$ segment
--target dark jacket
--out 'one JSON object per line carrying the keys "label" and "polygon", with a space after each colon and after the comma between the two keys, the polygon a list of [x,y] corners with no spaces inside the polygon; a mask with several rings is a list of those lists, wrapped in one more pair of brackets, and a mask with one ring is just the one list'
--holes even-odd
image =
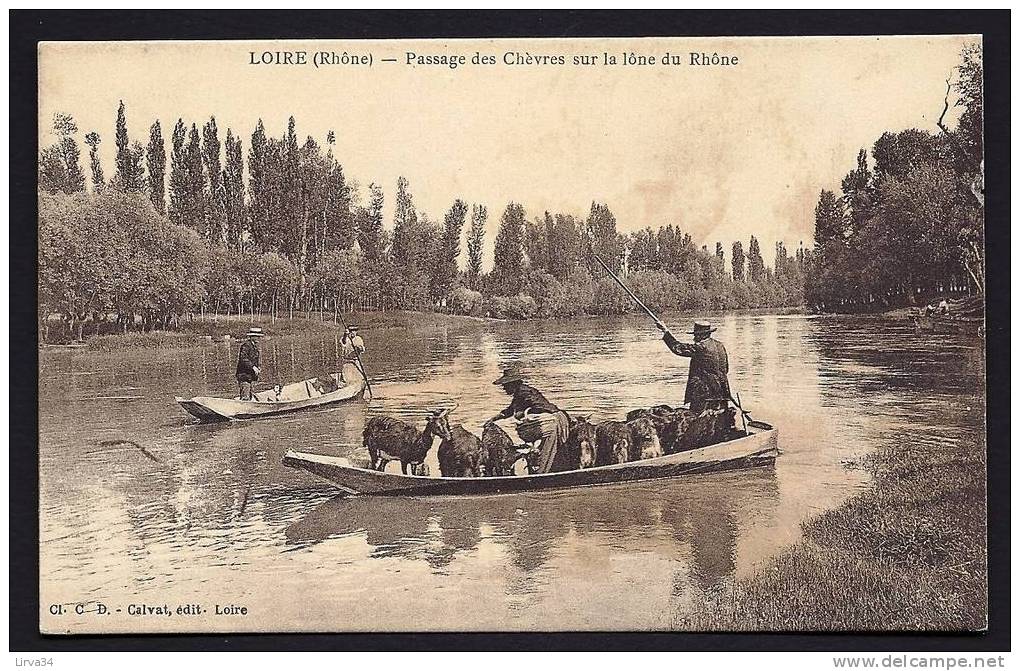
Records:
{"label": "dark jacket", "polygon": [[555,413],[561,411],[558,407],[547,400],[542,393],[527,384],[521,383],[514,391],[510,405],[496,416],[501,419],[513,416],[518,412],[522,412],[529,408],[534,413]]}
{"label": "dark jacket", "polygon": [[253,382],[258,380],[258,376],[254,369],[256,367],[260,367],[260,353],[257,345],[253,340],[249,339],[241,345],[239,353],[236,371],[236,377],[239,382]]}
{"label": "dark jacket", "polygon": [[691,405],[692,409],[696,409],[710,399],[729,399],[731,395],[728,379],[728,358],[724,345],[710,337],[695,343],[684,343],[676,340],[671,333],[665,332],[663,339],[668,347],[677,355],[691,358],[684,402]]}

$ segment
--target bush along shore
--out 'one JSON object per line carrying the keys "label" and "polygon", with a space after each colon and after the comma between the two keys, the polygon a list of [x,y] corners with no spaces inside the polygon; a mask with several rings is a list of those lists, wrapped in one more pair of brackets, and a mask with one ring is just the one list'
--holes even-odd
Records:
{"label": "bush along shore", "polygon": [[751,576],[737,581],[731,590],[715,596],[692,615],[677,616],[673,624],[676,629],[704,631],[866,631],[870,630],[955,631],[979,630],[986,627],[987,589],[985,451],[981,441],[962,441],[952,447],[932,441],[904,440],[900,445],[878,451],[865,461],[874,478],[872,486],[839,507],[803,524],[803,541],[769,561]]}

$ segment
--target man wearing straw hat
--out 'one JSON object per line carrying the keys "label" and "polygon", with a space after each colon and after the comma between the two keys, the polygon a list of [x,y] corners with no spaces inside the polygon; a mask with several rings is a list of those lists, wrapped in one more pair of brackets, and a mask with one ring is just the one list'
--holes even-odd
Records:
{"label": "man wearing straw hat", "polygon": [[518,427],[518,432],[522,439],[529,442],[540,440],[539,462],[536,469],[537,473],[550,473],[559,446],[568,440],[570,428],[569,419],[565,412],[547,400],[541,392],[525,383],[516,367],[512,366],[505,369],[503,375],[492,383],[503,387],[505,393],[513,397],[509,406],[488,421],[493,422],[515,416],[527,420]]}
{"label": "man wearing straw hat", "polygon": [[258,341],[264,335],[262,329],[258,327],[250,327],[246,335],[246,339],[240,348],[236,372],[236,377],[239,384],[239,399],[252,401],[252,384],[258,380],[260,371],[260,356]]}
{"label": "man wearing straw hat", "polygon": [[694,343],[684,343],[677,340],[661,323],[656,322],[663,332],[663,340],[672,352],[677,355],[691,358],[684,401],[694,411],[699,413],[706,408],[707,402],[731,399],[731,393],[728,381],[728,356],[722,343],[712,338],[711,334],[716,330],[708,321],[695,321],[692,332]]}

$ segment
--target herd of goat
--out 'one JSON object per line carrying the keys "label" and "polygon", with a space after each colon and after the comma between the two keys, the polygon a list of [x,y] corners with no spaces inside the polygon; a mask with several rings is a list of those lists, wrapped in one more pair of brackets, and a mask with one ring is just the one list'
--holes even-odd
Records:
{"label": "herd of goat", "polygon": [[[727,433],[735,430],[733,409],[716,409],[695,413],[689,410],[662,405],[628,412],[626,421],[606,421],[595,424],[588,421],[590,417],[571,417],[568,439],[558,447],[552,466],[552,472],[568,471],[646,459],[705,446],[728,438]],[[514,466],[521,459],[527,459],[529,473],[533,471],[537,452],[519,449],[509,434],[495,423],[485,423],[481,439],[458,424],[451,426],[449,421],[450,409],[431,411],[421,432],[405,421],[387,416],[372,417],[366,424],[363,436],[373,469],[383,472],[390,461],[399,461],[404,474],[427,476],[429,472],[425,459],[436,437],[441,441],[437,454],[441,475],[445,477],[494,477],[515,475]]]}

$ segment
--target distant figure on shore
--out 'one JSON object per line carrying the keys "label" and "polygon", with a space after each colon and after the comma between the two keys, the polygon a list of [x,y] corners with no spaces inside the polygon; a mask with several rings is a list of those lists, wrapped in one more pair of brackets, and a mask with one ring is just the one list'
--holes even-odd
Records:
{"label": "distant figure on shore", "polygon": [[938,312],[947,316],[950,312],[950,306],[947,300],[943,298],[938,305]]}
{"label": "distant figure on shore", "polygon": [[239,399],[244,400],[252,400],[252,384],[259,379],[260,369],[260,355],[258,340],[265,335],[260,327],[250,327],[246,335],[246,339],[240,347],[236,372],[236,377],[239,384]]}
{"label": "distant figure on shore", "polygon": [[699,413],[704,410],[710,401],[730,400],[731,394],[728,379],[728,356],[722,343],[712,338],[711,334],[716,330],[709,322],[695,321],[692,332],[694,343],[683,343],[677,340],[665,326],[657,321],[657,325],[663,333],[663,340],[672,352],[677,355],[691,358],[684,400],[691,410]]}
{"label": "distant figure on shore", "polygon": [[547,473],[551,471],[558,448],[568,440],[570,429],[570,423],[566,413],[547,400],[541,392],[526,384],[515,368],[509,367],[493,384],[502,386],[505,393],[513,397],[509,406],[488,421],[493,422],[515,416],[535,420],[535,426],[540,427],[540,452],[536,473]]}

